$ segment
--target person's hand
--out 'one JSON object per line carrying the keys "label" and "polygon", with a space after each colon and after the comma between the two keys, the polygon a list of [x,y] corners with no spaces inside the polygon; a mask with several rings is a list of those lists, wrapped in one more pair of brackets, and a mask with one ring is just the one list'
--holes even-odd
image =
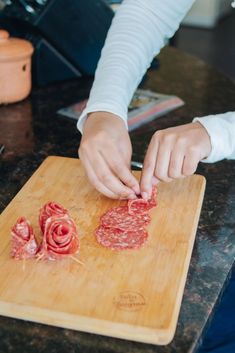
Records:
{"label": "person's hand", "polygon": [[170,182],[174,179],[191,175],[196,171],[199,161],[209,156],[211,149],[211,145],[210,138],[206,130],[199,122],[187,124],[155,132],[151,140],[145,157],[140,184],[142,198],[149,198],[152,190],[152,185],[156,184],[160,181]]}
{"label": "person's hand", "polygon": [[107,112],[96,112],[89,114],[83,128],[83,134],[79,150],[79,156],[82,162],[89,180],[94,187],[103,194],[111,198],[118,199],[135,198],[140,191],[138,182],[131,172],[130,167],[132,148],[128,132],[122,119],[119,117]]}

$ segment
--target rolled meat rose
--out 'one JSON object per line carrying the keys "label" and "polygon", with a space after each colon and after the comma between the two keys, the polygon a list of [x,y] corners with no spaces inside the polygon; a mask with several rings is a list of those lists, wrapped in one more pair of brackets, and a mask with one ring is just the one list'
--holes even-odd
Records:
{"label": "rolled meat rose", "polygon": [[69,255],[78,254],[80,246],[79,241],[78,234],[74,220],[70,219],[68,215],[62,217],[54,216],[47,219],[45,226],[44,234],[39,256],[43,255],[44,259],[52,260],[56,260]]}
{"label": "rolled meat rose", "polygon": [[32,228],[29,221],[24,217],[20,217],[12,228],[11,231],[11,244],[12,242],[11,251],[11,255],[16,259],[24,259],[33,258],[36,254],[39,248]]}
{"label": "rolled meat rose", "polygon": [[40,209],[39,218],[39,224],[42,231],[44,233],[45,228],[45,224],[48,218],[54,216],[61,217],[65,215],[68,215],[68,211],[61,205],[55,202],[49,201]]}

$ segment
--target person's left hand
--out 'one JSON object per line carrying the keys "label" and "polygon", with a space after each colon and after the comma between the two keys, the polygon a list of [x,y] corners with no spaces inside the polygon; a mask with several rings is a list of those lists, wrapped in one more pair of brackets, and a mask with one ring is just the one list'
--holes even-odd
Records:
{"label": "person's left hand", "polygon": [[149,198],[151,195],[152,185],[156,184],[160,181],[170,182],[174,179],[191,175],[196,171],[199,161],[209,156],[211,149],[211,145],[210,138],[206,130],[199,122],[196,122],[155,132],[151,140],[145,157],[140,184],[141,194],[143,198]]}
{"label": "person's left hand", "polygon": [[100,192],[110,198],[117,199],[135,199],[137,194],[139,194],[139,183],[131,171],[130,166],[132,151],[132,147],[130,138],[124,122],[120,117],[108,112],[94,112],[89,114],[84,124],[83,130],[83,134],[79,150],[79,156],[82,162],[89,180],[92,185]]}

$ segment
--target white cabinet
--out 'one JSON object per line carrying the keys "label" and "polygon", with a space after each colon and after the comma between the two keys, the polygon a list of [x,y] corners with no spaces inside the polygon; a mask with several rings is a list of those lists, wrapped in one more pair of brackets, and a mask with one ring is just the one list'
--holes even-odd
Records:
{"label": "white cabinet", "polygon": [[194,4],[189,12],[183,21],[183,24],[191,26],[211,28],[215,26],[219,19],[226,14],[232,11],[235,11],[231,6],[232,0],[197,0]]}

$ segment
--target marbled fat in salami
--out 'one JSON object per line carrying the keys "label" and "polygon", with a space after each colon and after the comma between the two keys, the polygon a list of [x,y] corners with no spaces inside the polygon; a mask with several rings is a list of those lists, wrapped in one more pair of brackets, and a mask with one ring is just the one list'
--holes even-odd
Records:
{"label": "marbled fat in salami", "polygon": [[38,245],[31,225],[29,221],[24,217],[20,217],[12,228],[11,231],[11,255],[16,259],[24,259],[33,258],[36,254],[38,251]]}
{"label": "marbled fat in salami", "polygon": [[148,237],[148,233],[145,228],[150,222],[150,217],[147,211],[156,206],[156,199],[157,189],[153,187],[152,195],[149,201],[141,198],[134,200],[129,200],[126,206],[113,207],[101,216],[100,223],[102,224],[96,229],[95,234],[97,241],[103,246],[114,250],[135,249],[139,249],[146,241]]}
{"label": "marbled fat in salami", "polygon": [[120,206],[118,207],[114,207],[108,210],[106,213],[101,216],[101,224],[105,227],[110,227],[117,228],[121,230],[134,230],[143,228],[149,224],[150,222],[150,216],[147,214],[139,214],[130,215],[128,212],[128,207],[126,206]]}
{"label": "marbled fat in salami", "polygon": [[96,229],[95,233],[97,241],[103,246],[108,248],[112,250],[120,250],[135,249],[139,249],[146,241],[148,237],[148,234],[146,230],[142,228],[135,231],[125,231],[120,229],[112,228],[106,228],[102,225]]}
{"label": "marbled fat in salami", "polygon": [[49,201],[40,209],[39,218],[39,224],[42,231],[42,233],[44,233],[46,220],[50,217],[55,216],[56,216],[60,217],[68,214],[68,211],[61,205],[55,202],[51,201]]}
{"label": "marbled fat in salami", "polygon": [[68,255],[78,254],[80,246],[79,242],[78,233],[74,222],[67,214],[61,217],[55,216],[50,217],[46,220],[43,238],[42,244],[40,250],[40,256],[42,254],[44,259],[52,260],[56,260],[64,257]]}

